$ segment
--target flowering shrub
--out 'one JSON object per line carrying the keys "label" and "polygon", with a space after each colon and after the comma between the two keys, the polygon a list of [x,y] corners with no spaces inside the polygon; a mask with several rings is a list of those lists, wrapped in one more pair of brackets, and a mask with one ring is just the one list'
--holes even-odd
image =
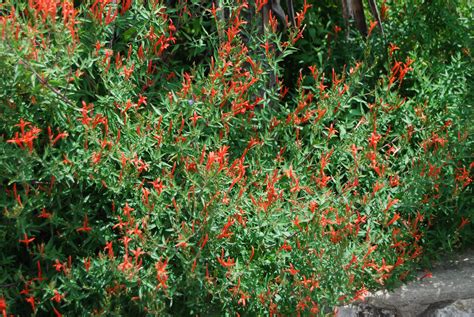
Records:
{"label": "flowering shrub", "polygon": [[[0,164],[2,184],[0,234],[0,310],[5,314],[183,315],[264,314],[320,314],[336,305],[364,298],[367,291],[407,279],[425,249],[435,251],[441,241],[456,246],[472,238],[469,193],[472,189],[472,140],[466,129],[470,106],[461,105],[467,92],[468,66],[459,55],[452,56],[445,75],[430,79],[430,68],[394,44],[381,44],[380,36],[374,29],[365,48],[367,58],[340,71],[324,73],[314,64],[301,69],[292,83],[284,82],[282,65],[304,35],[304,16],[312,7],[304,1],[296,15],[295,24],[287,26],[271,14],[263,27],[260,14],[265,1],[237,1],[222,7],[188,0],[166,5],[160,1],[100,0],[82,2],[40,0],[22,1],[11,0],[1,6],[1,63]],[[372,64],[370,42],[383,47],[385,60]]]}

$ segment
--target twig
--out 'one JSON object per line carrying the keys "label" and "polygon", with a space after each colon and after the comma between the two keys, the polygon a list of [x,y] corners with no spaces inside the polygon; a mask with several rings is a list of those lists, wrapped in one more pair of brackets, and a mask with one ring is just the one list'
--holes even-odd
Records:
{"label": "twig", "polygon": [[[65,96],[62,92],[49,84],[48,80],[41,77],[31,65],[25,60],[20,57],[18,57],[19,59],[19,63],[25,65],[35,76],[41,83],[41,84],[47,88],[55,94],[65,103],[75,108],[73,102]],[[81,110],[79,109],[75,109],[79,111]]]}
{"label": "twig", "polygon": [[18,284],[16,283],[11,283],[9,284],[4,284],[0,285],[0,288],[10,288],[15,286],[16,285]]}
{"label": "twig", "polygon": [[[75,107],[74,103],[65,95],[59,90],[49,84],[48,80],[41,77],[31,64],[21,57],[18,56],[19,62],[19,64],[25,65],[35,76],[40,82],[42,85],[51,91],[56,95],[66,104],[70,106],[75,110],[77,111],[81,111],[80,109]],[[10,49],[14,50],[14,48],[6,41],[7,45],[11,48]]]}

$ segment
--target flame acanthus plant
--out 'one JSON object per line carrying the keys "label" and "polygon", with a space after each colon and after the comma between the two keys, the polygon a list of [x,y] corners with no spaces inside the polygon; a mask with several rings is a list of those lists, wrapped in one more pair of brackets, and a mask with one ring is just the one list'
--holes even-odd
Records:
{"label": "flame acanthus plant", "polygon": [[[473,219],[458,205],[472,188],[472,162],[465,158],[472,141],[454,107],[445,107],[422,93],[409,95],[406,91],[424,70],[424,66],[394,43],[383,46],[385,60],[374,87],[361,91],[361,86],[375,66],[363,60],[328,74],[314,65],[306,65],[292,82],[285,78],[285,62],[305,36],[305,17],[315,4],[302,3],[293,26],[270,14],[268,23],[262,24],[262,10],[269,2],[240,0],[218,7],[215,2],[104,0],[77,2],[62,0],[9,0],[0,6],[1,56],[3,97],[0,119],[0,166],[2,170],[2,219],[1,271],[0,312],[6,314],[137,314],[141,316],[199,314],[318,315],[335,306],[364,299],[368,292],[408,278],[427,245],[430,234],[440,223],[450,228],[452,243],[458,243]],[[381,37],[372,22],[368,41]],[[440,210],[452,210],[447,223]]]}

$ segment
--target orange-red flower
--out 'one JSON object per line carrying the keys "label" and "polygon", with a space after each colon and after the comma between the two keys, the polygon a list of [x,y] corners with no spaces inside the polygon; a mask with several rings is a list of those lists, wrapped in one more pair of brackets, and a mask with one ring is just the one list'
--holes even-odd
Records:
{"label": "orange-red flower", "polygon": [[6,311],[7,307],[5,299],[2,297],[0,297],[0,312],[1,312],[3,317],[6,317],[7,315]]}

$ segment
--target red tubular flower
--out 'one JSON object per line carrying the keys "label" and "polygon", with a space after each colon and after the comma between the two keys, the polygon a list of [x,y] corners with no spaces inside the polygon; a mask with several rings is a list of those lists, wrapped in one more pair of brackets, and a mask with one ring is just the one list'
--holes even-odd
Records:
{"label": "red tubular flower", "polygon": [[251,246],[251,254],[249,260],[249,262],[251,262],[255,254],[255,250],[253,246]]}
{"label": "red tubular flower", "polygon": [[24,300],[27,302],[31,305],[33,312],[35,311],[35,298],[33,297],[28,297]]}
{"label": "red tubular flower", "polygon": [[399,202],[399,199],[394,199],[388,198],[388,202],[386,208],[384,209],[384,213],[385,213],[392,207]]}
{"label": "red tubular flower", "polygon": [[57,272],[60,272],[61,270],[65,272],[66,270],[66,266],[63,264],[57,259],[56,259],[54,264],[53,265],[53,266]]}
{"label": "red tubular flower", "polygon": [[301,270],[296,270],[293,265],[294,264],[290,263],[290,268],[285,271],[289,272],[291,275],[295,275],[299,273],[300,271]]}
{"label": "red tubular flower", "polygon": [[7,143],[14,143],[21,148],[23,148],[23,142],[22,137],[21,139],[18,133],[19,132],[16,132],[14,137],[12,139],[8,140],[7,139]]}
{"label": "red tubular flower", "polygon": [[121,270],[123,272],[128,270],[132,268],[133,266],[133,265],[130,260],[128,254],[125,254],[124,256],[124,260],[117,266],[119,270]]}
{"label": "red tubular flower", "polygon": [[131,235],[135,235],[142,239],[143,238],[142,234],[142,230],[138,229],[139,224],[137,223],[133,229],[131,229],[127,230],[127,234]]}
{"label": "red tubular flower", "polygon": [[464,217],[462,217],[461,222],[458,228],[458,229],[462,229],[463,227],[469,223],[470,223],[470,220]]}
{"label": "red tubular flower", "polygon": [[168,279],[168,273],[166,269],[169,260],[161,261],[161,258],[156,264],[155,262],[155,266],[157,273],[157,277],[156,275],[157,280],[159,283],[156,288],[160,288],[167,289],[168,287],[167,283]]}
{"label": "red tubular flower", "polygon": [[334,127],[334,123],[330,123],[332,124],[327,128],[326,129],[328,130],[328,134],[327,138],[329,139],[338,132]]}
{"label": "red tubular flower", "polygon": [[300,225],[300,221],[298,216],[298,214],[292,222],[301,232],[302,228]]}
{"label": "red tubular flower", "polygon": [[92,228],[88,226],[88,220],[87,213],[84,218],[83,225],[84,226],[75,230],[78,232],[89,232],[93,229]]}
{"label": "red tubular flower", "polygon": [[287,244],[287,241],[285,240],[283,245],[280,247],[278,251],[284,250],[289,252],[289,251],[293,250],[292,249],[291,245]]}
{"label": "red tubular flower", "polygon": [[378,142],[380,141],[381,137],[382,136],[375,131],[371,133],[371,137],[369,139],[369,143],[371,147],[375,150]]}
{"label": "red tubular flower", "polygon": [[33,278],[33,280],[36,280],[41,281],[45,278],[42,277],[42,271],[40,262],[39,259],[37,262],[37,266],[38,274],[36,278]]}
{"label": "red tubular flower", "polygon": [[123,209],[124,216],[125,214],[129,219],[130,217],[130,212],[135,210],[133,209],[135,208],[131,208],[128,204],[129,203],[126,203]]}
{"label": "red tubular flower", "polygon": [[463,182],[463,188],[466,187],[473,181],[471,177],[469,177],[470,175],[469,170],[465,169],[467,168],[463,166],[462,168],[458,168],[456,173],[455,180],[459,182]]}
{"label": "red tubular flower", "polygon": [[86,272],[89,272],[91,262],[89,257],[88,257],[84,259],[84,265]]}
{"label": "red tubular flower", "polygon": [[251,297],[247,294],[241,291],[241,296],[239,300],[238,299],[238,304],[244,306],[246,306],[246,300],[250,298]]}
{"label": "red tubular flower", "polygon": [[398,175],[393,175],[395,176],[390,176],[389,178],[389,182],[391,187],[395,187],[400,185],[400,179]]}
{"label": "red tubular flower", "polygon": [[55,312],[56,317],[62,317],[62,315],[54,306],[53,309],[54,314]]}
{"label": "red tubular flower", "polygon": [[391,58],[392,56],[395,51],[400,49],[399,47],[392,43],[390,43],[389,45],[390,47],[390,49],[389,54]]}
{"label": "red tubular flower", "polygon": [[108,252],[108,256],[109,258],[113,258],[114,256],[113,248],[112,246],[113,242],[111,241],[109,242],[107,242],[105,248],[104,246],[104,251],[107,251]]}
{"label": "red tubular flower", "polygon": [[62,133],[58,133],[58,134],[52,141],[52,145],[54,146],[60,139],[68,137],[68,133],[66,132],[60,132]]}
{"label": "red tubular flower", "polygon": [[28,147],[30,154],[33,150],[33,141],[38,138],[38,136],[41,131],[42,130],[34,126],[28,131],[24,132],[24,127],[27,125],[20,125],[21,131],[22,129],[21,137],[19,137],[18,133],[15,133],[15,137],[13,139],[7,140],[7,143],[14,143],[21,147],[22,149],[25,145],[26,146]]}
{"label": "red tubular flower", "polygon": [[141,255],[145,254],[145,252],[143,252],[143,251],[140,247],[135,250],[131,250],[131,253],[134,255],[135,263],[138,264],[138,260]]}
{"label": "red tubular flower", "polygon": [[228,258],[225,262],[223,258],[219,257],[217,257],[217,259],[222,266],[226,268],[227,268],[231,267],[235,265],[235,260],[232,258]]}
{"label": "red tubular flower", "polygon": [[268,2],[268,0],[256,0],[256,4],[255,2],[256,8],[256,12],[258,13]]}
{"label": "red tubular flower", "polygon": [[364,285],[362,288],[357,291],[356,292],[354,298],[353,296],[353,301],[357,301],[358,300],[363,301],[367,295],[368,294],[368,290],[367,290]]}
{"label": "red tubular flower", "polygon": [[28,238],[28,237],[26,233],[24,234],[24,238],[23,240],[19,240],[19,242],[24,243],[28,249],[29,244],[36,239],[34,238],[36,237]]}
{"label": "red tubular flower", "polygon": [[383,257],[382,261],[382,265],[377,269],[377,272],[386,272],[388,273],[393,270],[394,266],[390,265],[386,265],[385,259]]}
{"label": "red tubular flower", "polygon": [[229,268],[235,265],[235,260],[232,258],[228,257],[226,261],[224,261],[224,251],[222,248],[222,252],[221,257],[217,257],[218,262],[225,268]]}
{"label": "red tubular flower", "polygon": [[400,219],[400,215],[397,213],[395,213],[395,214],[391,220],[387,223],[387,226],[390,226],[391,225],[399,219]]}
{"label": "red tubular flower", "polygon": [[233,233],[232,232],[228,232],[228,229],[234,224],[235,220],[230,218],[229,218],[227,222],[222,229],[221,232],[217,237],[218,239],[227,238],[233,235]]}
{"label": "red tubular flower", "polygon": [[112,12],[112,7],[110,7],[107,12],[107,14],[105,20],[105,24],[108,25],[114,21],[117,16],[118,12],[118,9],[115,8],[113,15],[111,14]]}
{"label": "red tubular flower", "polygon": [[6,309],[7,307],[5,299],[2,297],[0,297],[0,310],[2,314],[3,317],[6,317],[7,316]]}
{"label": "red tubular flower", "polygon": [[369,30],[368,31],[368,35],[367,35],[369,38],[374,28],[377,26],[378,22],[376,21],[371,21],[373,22],[370,22]]}
{"label": "red tubular flower", "polygon": [[24,130],[27,126],[31,125],[31,123],[27,121],[24,121],[21,117],[19,123],[14,126],[16,126],[20,128],[21,134],[24,134]]}
{"label": "red tubular flower", "polygon": [[427,271],[426,271],[424,275],[419,279],[422,280],[426,278],[432,278],[432,276],[433,276],[431,272]]}
{"label": "red tubular flower", "polygon": [[54,295],[51,299],[51,301],[54,301],[58,303],[64,298],[64,295],[62,295],[56,290],[54,290]]}
{"label": "red tubular flower", "polygon": [[121,1],[122,9],[120,13],[122,15],[124,15],[130,8],[132,4],[132,0],[123,0]]}
{"label": "red tubular flower", "polygon": [[208,234],[206,234],[201,240],[200,247],[201,251],[207,243],[208,241]]}
{"label": "red tubular flower", "polygon": [[175,243],[175,247],[179,248],[183,248],[184,249],[188,247],[188,244],[185,239],[187,239],[181,234],[179,234],[178,237],[178,242],[176,245]]}
{"label": "red tubular flower", "polygon": [[[152,182],[149,182],[153,187],[158,194],[158,195],[162,195],[161,194],[164,188],[166,188],[166,186],[164,186],[162,180],[161,182],[160,178],[158,178]],[[125,210],[124,208],[124,212],[125,214]]]}

